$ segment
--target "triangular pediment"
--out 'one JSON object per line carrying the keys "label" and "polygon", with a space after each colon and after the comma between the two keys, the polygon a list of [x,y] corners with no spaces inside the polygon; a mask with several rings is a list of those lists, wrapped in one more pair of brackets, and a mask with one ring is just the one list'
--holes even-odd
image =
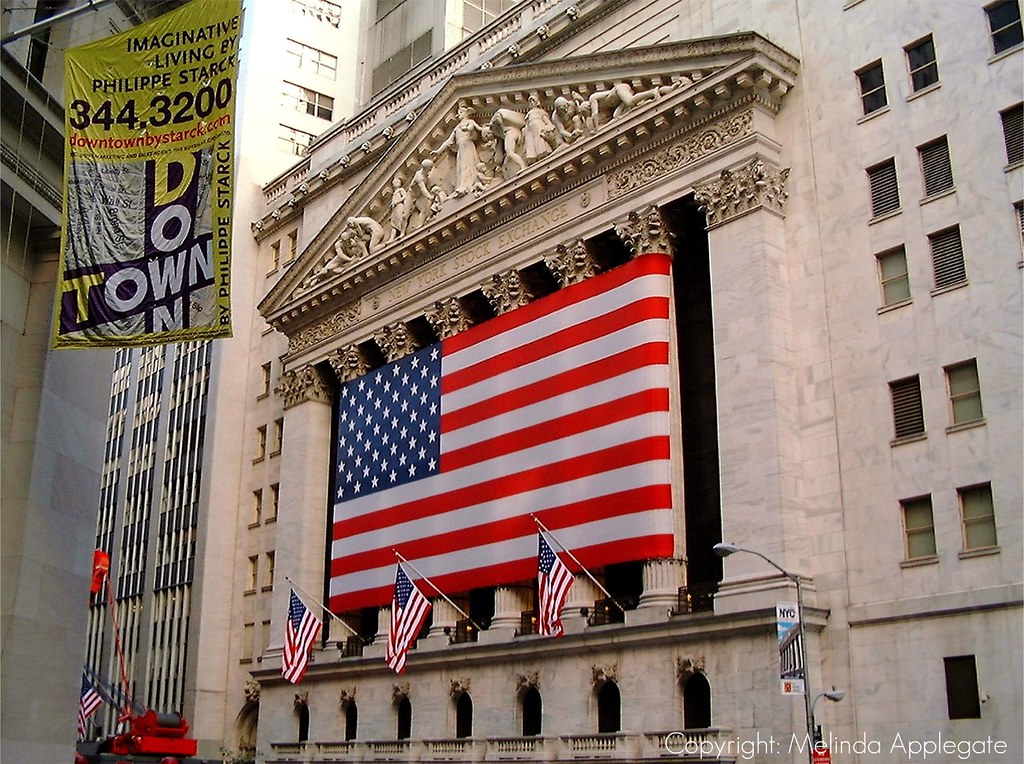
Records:
{"label": "triangular pediment", "polygon": [[[658,143],[661,136],[683,132],[753,101],[773,112],[795,80],[797,61],[757,34],[744,34],[484,70],[452,77],[421,110],[380,128],[385,143],[375,164],[359,167],[347,154],[331,173],[320,172],[321,192],[338,198],[337,210],[259,306],[262,314],[286,334],[470,240],[477,232],[490,229],[611,166],[624,153]],[[371,153],[370,139],[360,146],[364,154]]]}

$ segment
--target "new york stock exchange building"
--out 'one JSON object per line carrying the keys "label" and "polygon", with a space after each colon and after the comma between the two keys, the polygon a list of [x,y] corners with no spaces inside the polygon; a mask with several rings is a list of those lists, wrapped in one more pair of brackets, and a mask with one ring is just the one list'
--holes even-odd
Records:
{"label": "new york stock exchange building", "polygon": [[[268,647],[239,669],[238,738],[263,761],[808,761],[808,706],[842,760],[913,760],[894,740],[1005,741],[1009,758],[1019,760],[1021,555],[1020,328],[1019,160],[1007,159],[1014,134],[999,131],[1020,107],[1005,56],[993,58],[983,6],[932,19],[876,2],[783,3],[750,20],[733,4],[687,3],[547,0],[524,5],[413,74],[313,142],[307,158],[265,189],[266,207],[252,229],[262,257],[294,238],[297,256],[258,304],[268,327],[255,343],[265,358],[280,464],[273,546],[276,581],[264,624]],[[320,600],[332,610],[300,684],[280,675],[289,583],[314,611]],[[385,662],[398,562],[433,606],[399,674]],[[538,634],[538,530],[573,574],[558,637]],[[808,698],[786,692],[776,604],[800,603]],[[929,83],[902,70],[911,46],[932,35],[939,81]],[[957,182],[942,186],[943,156]],[[980,407],[963,415],[961,391]]]}

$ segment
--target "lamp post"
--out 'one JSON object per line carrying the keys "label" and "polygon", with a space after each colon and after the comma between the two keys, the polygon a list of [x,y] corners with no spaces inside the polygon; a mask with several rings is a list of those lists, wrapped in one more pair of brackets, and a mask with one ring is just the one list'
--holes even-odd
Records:
{"label": "lamp post", "polygon": [[[840,702],[845,696],[845,692],[841,690],[837,690],[833,688],[834,690],[818,693],[815,697],[810,706],[810,725],[816,735],[818,727],[815,721],[814,711],[818,701],[823,697],[833,702]],[[806,671],[805,673],[805,683],[806,681]]]}
{"label": "lamp post", "polygon": [[743,552],[755,555],[765,561],[795,583],[797,595],[797,605],[799,622],[799,635],[801,647],[801,659],[803,666],[805,719],[807,731],[808,751],[808,760],[813,764],[814,736],[813,704],[810,695],[809,668],[808,664],[802,586],[800,575],[791,573],[766,556],[754,550],[746,549],[730,543],[716,543],[713,548],[716,554],[723,558],[738,552]]}

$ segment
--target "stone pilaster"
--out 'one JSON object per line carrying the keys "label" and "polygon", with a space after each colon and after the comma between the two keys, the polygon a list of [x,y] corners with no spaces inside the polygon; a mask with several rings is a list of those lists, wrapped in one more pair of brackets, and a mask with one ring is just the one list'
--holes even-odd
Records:
{"label": "stone pilaster", "polygon": [[308,365],[284,373],[277,391],[286,401],[281,454],[279,508],[277,524],[277,574],[272,601],[271,647],[278,647],[282,644],[289,592],[286,576],[308,592],[316,592],[322,589],[324,572],[323,536],[331,472],[332,387],[315,367]]}
{"label": "stone pilaster", "polygon": [[[802,453],[794,330],[790,319],[793,300],[784,213],[786,171],[775,169],[758,156],[696,187],[696,198],[707,214],[716,343],[721,476],[723,540],[759,552],[795,574],[806,575],[808,556],[805,509],[800,486]],[[715,611],[729,612],[773,605],[787,581],[762,560],[751,554],[735,554],[725,561],[725,576],[716,598]]]}

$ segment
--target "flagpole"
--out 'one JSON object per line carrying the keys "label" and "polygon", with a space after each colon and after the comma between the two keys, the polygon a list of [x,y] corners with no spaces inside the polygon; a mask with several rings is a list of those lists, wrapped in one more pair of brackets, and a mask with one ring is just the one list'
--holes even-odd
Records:
{"label": "flagpole", "polygon": [[573,560],[586,575],[615,606],[619,608],[621,612],[626,613],[625,609],[615,598],[590,572],[570,550],[562,544],[546,526],[535,516],[532,512],[530,516],[539,527],[542,530]]}
{"label": "flagpole", "polygon": [[418,576],[429,584],[439,595],[462,615],[466,619],[476,627],[478,631],[483,631],[483,628],[477,623],[428,578],[412,565],[412,563],[393,548],[393,551],[398,559],[408,565]]}
{"label": "flagpole", "polygon": [[122,643],[120,636],[120,628],[117,616],[111,577],[108,572],[105,577],[108,601],[113,628],[116,652],[118,659],[124,695],[127,714],[126,718],[132,718],[132,713],[135,709],[129,686]]}
{"label": "flagpole", "polygon": [[343,626],[355,636],[361,636],[358,631],[353,628],[342,619],[329,610],[326,606],[303,589],[289,577],[285,575],[285,579],[296,589],[302,594],[312,601],[333,619]]}

